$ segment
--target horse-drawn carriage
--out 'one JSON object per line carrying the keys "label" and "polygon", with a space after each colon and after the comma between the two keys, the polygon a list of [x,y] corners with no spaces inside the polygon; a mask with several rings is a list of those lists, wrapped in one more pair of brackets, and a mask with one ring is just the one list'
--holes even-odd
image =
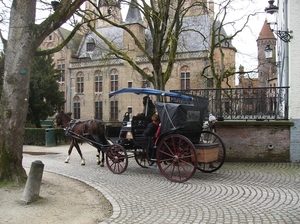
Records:
{"label": "horse-drawn carriage", "polygon": [[161,123],[160,133],[156,140],[156,143],[151,150],[155,150],[156,154],[156,158],[149,157],[146,139],[143,133],[148,124],[152,122],[150,117],[146,116],[133,116],[131,121],[125,123],[121,130],[118,142],[119,144],[112,143],[108,138],[100,143],[99,141],[91,140],[70,130],[68,132],[71,137],[85,141],[97,148],[99,152],[101,151],[106,153],[106,163],[109,169],[114,173],[118,174],[122,173],[127,169],[128,163],[128,158],[134,157],[137,163],[142,167],[146,168],[156,163],[161,173],[170,180],[176,182],[184,182],[191,178],[197,169],[204,172],[213,172],[219,169],[224,163],[226,151],[224,144],[220,137],[214,132],[202,130],[204,113],[208,105],[207,101],[203,100],[194,104],[192,96],[183,95],[178,93],[161,91],[148,88],[125,88],[108,95],[112,97],[118,94],[127,93],[131,93],[151,95],[160,95],[164,97],[170,97],[170,102],[155,102],[155,106],[159,115]]}

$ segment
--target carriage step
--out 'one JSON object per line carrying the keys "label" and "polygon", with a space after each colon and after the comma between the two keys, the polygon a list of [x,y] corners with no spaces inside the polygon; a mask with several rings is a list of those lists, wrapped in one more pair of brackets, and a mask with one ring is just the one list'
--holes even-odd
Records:
{"label": "carriage step", "polygon": [[218,149],[219,145],[218,143],[202,143],[198,144],[194,144],[196,151],[198,155],[198,162],[202,162],[206,163],[215,161],[218,159],[219,147]]}
{"label": "carriage step", "polygon": [[219,144],[217,143],[203,143],[201,142],[193,145],[195,146],[193,147],[198,148],[214,148],[219,146]]}
{"label": "carriage step", "polygon": [[154,169],[158,168],[158,166],[156,162],[156,160],[155,158],[155,162],[152,164],[148,166],[147,167],[147,168],[151,168]]}

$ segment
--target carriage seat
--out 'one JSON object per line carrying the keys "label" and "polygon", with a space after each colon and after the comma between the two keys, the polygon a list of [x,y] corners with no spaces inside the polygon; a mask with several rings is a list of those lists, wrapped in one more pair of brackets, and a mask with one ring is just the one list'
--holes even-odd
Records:
{"label": "carriage seat", "polygon": [[148,124],[152,122],[151,117],[147,116],[133,116],[131,124],[131,128],[133,136],[134,141],[136,146],[140,146],[145,147],[146,143],[146,139],[144,135],[143,134]]}

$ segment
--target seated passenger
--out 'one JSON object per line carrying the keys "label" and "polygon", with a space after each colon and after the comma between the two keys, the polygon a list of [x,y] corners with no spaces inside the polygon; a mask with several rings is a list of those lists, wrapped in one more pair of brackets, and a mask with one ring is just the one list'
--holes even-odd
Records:
{"label": "seated passenger", "polygon": [[153,117],[151,116],[155,114],[155,106],[149,96],[144,96],[143,99],[143,107],[144,105],[143,113],[138,114],[137,116],[144,116]]}
{"label": "seated passenger", "polygon": [[148,124],[148,125],[143,134],[146,138],[147,144],[147,151],[150,158],[156,158],[154,150],[152,150],[154,146],[155,141],[157,136],[156,137],[156,133],[159,127],[160,122],[160,118],[159,118],[158,114],[155,113],[151,118],[152,120],[152,122]]}

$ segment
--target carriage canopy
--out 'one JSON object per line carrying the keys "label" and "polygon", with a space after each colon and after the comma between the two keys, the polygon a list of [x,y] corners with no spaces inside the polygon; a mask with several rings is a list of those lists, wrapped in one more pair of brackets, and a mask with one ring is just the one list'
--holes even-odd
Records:
{"label": "carriage canopy", "polygon": [[161,134],[171,130],[179,130],[193,132],[201,132],[203,123],[205,107],[203,106],[198,106],[186,104],[169,103],[155,102],[155,105],[161,120]]}
{"label": "carriage canopy", "polygon": [[173,92],[169,92],[155,89],[149,88],[123,88],[121,89],[116,91],[109,94],[109,97],[111,97],[119,94],[126,93],[144,94],[149,95],[155,95],[166,96],[171,97],[178,98],[190,101],[192,101],[193,98],[190,96],[185,95],[180,93]]}

